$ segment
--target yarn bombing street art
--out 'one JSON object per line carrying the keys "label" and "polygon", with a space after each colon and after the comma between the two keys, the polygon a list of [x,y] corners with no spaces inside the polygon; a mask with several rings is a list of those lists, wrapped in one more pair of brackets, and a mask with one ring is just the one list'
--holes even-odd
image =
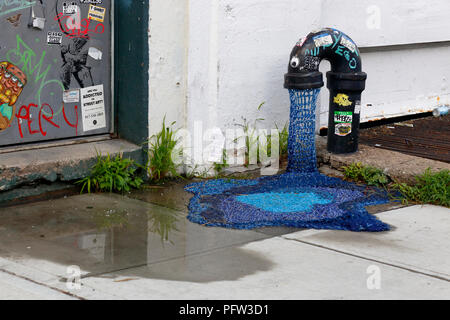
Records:
{"label": "yarn bombing street art", "polygon": [[288,165],[286,173],[249,180],[220,179],[194,183],[187,185],[184,190],[195,194],[190,201],[188,219],[193,222],[208,226],[242,229],[249,229],[273,226],[281,226],[301,228],[327,229],[376,232],[389,230],[389,226],[367,212],[364,206],[386,203],[390,201],[385,191],[366,186],[362,186],[320,174],[317,169],[315,142],[315,110],[320,89],[297,90],[289,89],[291,104],[288,149]]}

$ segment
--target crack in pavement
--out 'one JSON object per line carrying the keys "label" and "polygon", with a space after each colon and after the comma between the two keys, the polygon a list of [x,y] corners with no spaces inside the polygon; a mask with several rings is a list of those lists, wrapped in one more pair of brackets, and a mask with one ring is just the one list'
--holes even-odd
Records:
{"label": "crack in pavement", "polygon": [[53,287],[44,283],[39,282],[27,277],[11,272],[2,268],[0,268],[0,272],[2,272],[15,277],[22,279],[40,286],[45,287],[52,290],[69,296],[75,298],[79,300],[87,300],[84,298],[76,295],[67,291]]}
{"label": "crack in pavement", "polygon": [[331,248],[321,245],[306,241],[302,240],[294,239],[283,236],[281,237],[286,240],[299,242],[308,245],[342,254],[369,261],[374,262],[392,267],[400,269],[414,273],[419,274],[437,279],[443,281],[450,282],[450,279],[436,275],[417,270],[412,269],[402,266],[397,265],[387,262],[381,261],[376,259],[363,256],[336,249]]}

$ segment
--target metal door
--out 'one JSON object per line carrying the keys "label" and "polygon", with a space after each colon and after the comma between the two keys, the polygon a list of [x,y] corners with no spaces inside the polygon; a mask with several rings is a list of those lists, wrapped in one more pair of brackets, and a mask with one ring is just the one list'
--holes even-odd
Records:
{"label": "metal door", "polygon": [[0,0],[0,146],[107,133],[111,130],[111,31],[111,0]]}

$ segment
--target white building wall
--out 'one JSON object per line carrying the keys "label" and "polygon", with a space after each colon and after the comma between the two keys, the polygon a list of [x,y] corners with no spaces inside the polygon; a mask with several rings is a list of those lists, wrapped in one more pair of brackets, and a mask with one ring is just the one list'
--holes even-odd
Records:
{"label": "white building wall", "polygon": [[[298,39],[321,27],[335,27],[348,34],[361,47],[363,66],[368,78],[362,97],[362,122],[427,111],[440,104],[449,103],[450,89],[447,82],[450,72],[450,31],[448,20],[450,5],[449,0],[309,0],[183,0],[151,0],[150,5],[150,108],[149,131],[154,132],[159,129],[162,116],[166,113],[168,120],[176,120],[191,132],[217,127],[223,130],[243,121],[242,116],[250,121],[260,118],[266,119],[262,125],[270,129],[275,123],[282,125],[289,119],[289,102],[287,90],[283,89],[283,77],[286,72],[289,54]],[[327,126],[328,91],[325,87],[322,92],[317,128]],[[325,62],[320,66],[323,73],[329,70],[329,64]],[[259,112],[257,108],[262,102],[266,103]],[[202,136],[192,143],[201,144]]]}
{"label": "white building wall", "polygon": [[166,124],[176,121],[178,127],[186,127],[187,65],[188,42],[189,10],[189,1],[169,0],[156,0],[150,1],[149,42],[149,136],[151,136],[161,129],[163,119],[166,115]]}
{"label": "white building wall", "polygon": [[[366,89],[362,95],[361,122],[430,111],[438,105],[450,102],[448,80],[450,73],[449,55],[450,51],[450,25],[448,18],[450,14],[450,0],[323,0],[321,14],[321,24],[339,29],[351,36],[361,49],[363,69],[368,75]],[[327,90],[322,90],[322,101],[320,123],[321,127],[327,127],[328,95]],[[323,72],[329,69],[321,68]]]}

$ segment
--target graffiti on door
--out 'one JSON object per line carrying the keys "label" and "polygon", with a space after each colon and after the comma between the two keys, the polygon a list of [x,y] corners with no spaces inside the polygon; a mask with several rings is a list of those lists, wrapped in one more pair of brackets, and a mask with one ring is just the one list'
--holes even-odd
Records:
{"label": "graffiti on door", "polygon": [[[102,134],[110,131],[111,103],[111,88],[106,84],[111,82],[111,27],[110,14],[112,5],[109,1],[51,0],[18,0],[0,1],[0,27],[2,31],[2,40],[0,44],[0,147],[10,145],[45,140],[66,138],[94,134]],[[102,126],[88,126],[86,121],[80,121],[90,115],[89,104],[97,101],[85,100],[81,94],[82,90],[88,90],[102,86],[102,106],[96,115],[101,113],[105,121]]]}
{"label": "graffiti on door", "polygon": [[14,116],[16,107],[15,106],[18,99],[23,89],[27,82],[27,78],[24,72],[16,66],[8,62],[4,61],[5,62],[0,62],[0,131],[7,129],[10,126]]}

